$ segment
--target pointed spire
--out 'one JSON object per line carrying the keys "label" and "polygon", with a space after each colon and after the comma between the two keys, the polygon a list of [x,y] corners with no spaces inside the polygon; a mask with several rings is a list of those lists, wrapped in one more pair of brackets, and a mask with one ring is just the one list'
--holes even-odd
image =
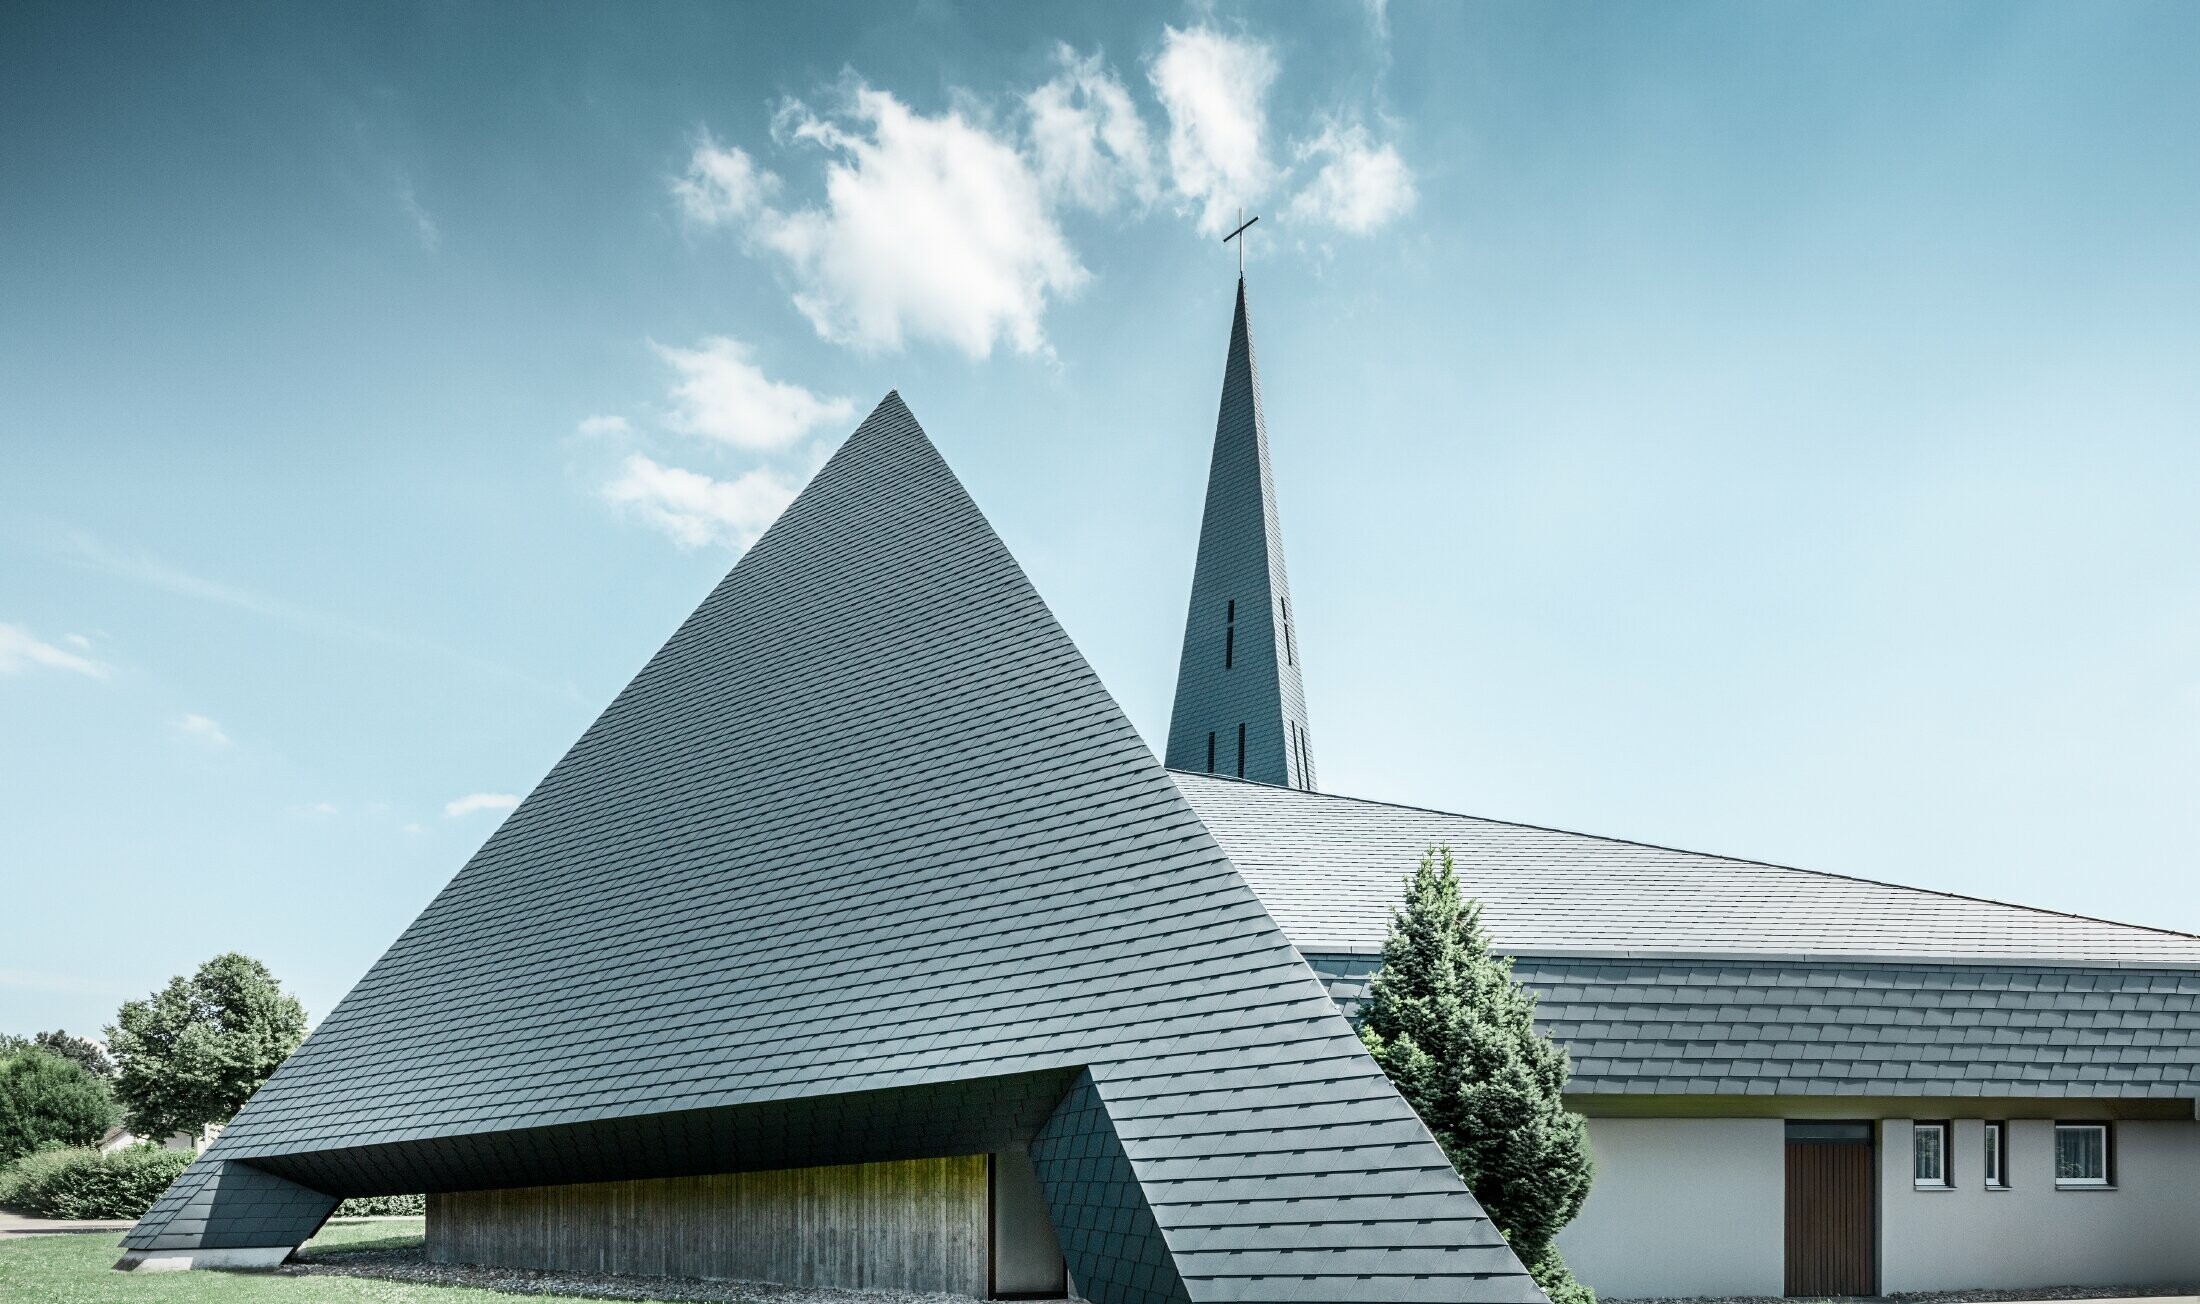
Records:
{"label": "pointed spire", "polygon": [[1313,757],[1256,361],[1250,335],[1245,280],[1240,276],[1166,761],[1170,768],[1232,776],[1303,789],[1315,788]]}

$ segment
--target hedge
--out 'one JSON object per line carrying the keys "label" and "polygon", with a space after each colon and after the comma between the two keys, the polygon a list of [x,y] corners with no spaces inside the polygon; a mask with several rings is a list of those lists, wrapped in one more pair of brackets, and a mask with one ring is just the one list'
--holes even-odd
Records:
{"label": "hedge", "polygon": [[138,1144],[104,1155],[94,1149],[50,1148],[24,1156],[0,1169],[0,1205],[40,1217],[71,1219],[131,1219],[140,1216],[193,1159],[191,1151],[168,1150],[149,1144]]}
{"label": "hedge", "polygon": [[331,1217],[404,1216],[422,1216],[425,1212],[425,1198],[423,1194],[357,1197],[343,1201],[335,1210]]}

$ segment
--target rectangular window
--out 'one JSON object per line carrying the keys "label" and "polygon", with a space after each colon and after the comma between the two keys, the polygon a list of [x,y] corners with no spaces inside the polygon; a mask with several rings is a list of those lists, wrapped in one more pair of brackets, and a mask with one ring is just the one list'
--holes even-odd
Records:
{"label": "rectangular window", "polygon": [[1210,731],[1207,736],[1207,758],[1206,771],[1212,774],[1215,770],[1216,748],[1216,737],[1214,732]]}
{"label": "rectangular window", "polygon": [[1226,618],[1225,669],[1233,668],[1234,659],[1234,599],[1227,601]]}
{"label": "rectangular window", "polygon": [[2112,1184],[2112,1161],[2109,1126],[2102,1123],[2057,1123],[2054,1130],[2055,1152],[2055,1179],[2057,1187],[2106,1187]]}
{"label": "rectangular window", "polygon": [[1237,758],[1236,777],[1244,778],[1245,768],[1245,726],[1242,722],[1238,727],[1237,734]]}
{"label": "rectangular window", "polygon": [[1279,599],[1279,606],[1282,616],[1283,631],[1284,635],[1287,666],[1293,664],[1293,654],[1292,633],[1288,611],[1287,600]]}
{"label": "rectangular window", "polygon": [[1944,1122],[1918,1122],[1913,1125],[1913,1184],[1920,1188],[1944,1188],[1948,1186],[1949,1126]]}
{"label": "rectangular window", "polygon": [[1984,1185],[1991,1189],[2005,1189],[2008,1184],[2006,1174],[2005,1157],[2006,1132],[2004,1123],[1989,1121],[1984,1124],[1983,1145]]}

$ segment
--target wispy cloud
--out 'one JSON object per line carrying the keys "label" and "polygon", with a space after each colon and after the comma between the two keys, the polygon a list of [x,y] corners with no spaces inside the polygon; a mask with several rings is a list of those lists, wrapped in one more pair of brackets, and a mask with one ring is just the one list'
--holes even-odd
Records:
{"label": "wispy cloud", "polygon": [[770,379],[750,359],[750,350],[737,340],[712,336],[691,350],[657,345],[656,352],[676,373],[669,424],[677,430],[757,453],[783,450],[820,427],[845,422],[854,415],[855,405],[848,398],[822,397],[799,385]]}
{"label": "wispy cloud", "polygon": [[602,491],[606,500],[669,536],[683,549],[723,543],[745,548],[764,532],[797,493],[796,486],[767,468],[754,468],[730,480],[720,480],[703,473],[661,464],[644,454],[629,454],[617,475]]}
{"label": "wispy cloud", "polygon": [[174,728],[181,736],[213,748],[229,747],[231,739],[216,721],[202,714],[188,713],[175,722]]}
{"label": "wispy cloud", "polygon": [[1279,71],[1275,56],[1265,43],[1203,27],[1180,30],[1169,26],[1149,75],[1169,119],[1168,156],[1174,191],[1194,208],[1199,231],[1218,236],[1236,224],[1235,206],[1252,204],[1266,195],[1278,176],[1268,152],[1266,96]]}
{"label": "wispy cloud", "polygon": [[98,996],[126,997],[138,994],[135,989],[106,980],[43,971],[0,968],[0,988]]}
{"label": "wispy cloud", "polygon": [[1298,159],[1319,164],[1314,178],[1293,197],[1286,211],[1289,216],[1358,235],[1370,233],[1410,210],[1417,198],[1413,175],[1393,145],[1375,144],[1365,126],[1329,124],[1319,135],[1296,146]]}
{"label": "wispy cloud", "polygon": [[571,684],[552,684],[493,661],[419,637],[399,633],[342,615],[326,612],[197,575],[144,552],[112,547],[90,534],[79,531],[63,531],[60,539],[77,560],[100,572],[194,600],[235,609],[292,626],[339,642],[371,644],[448,661],[497,679],[524,684],[546,694],[570,700],[581,700]]}
{"label": "wispy cloud", "polygon": [[597,438],[622,436],[632,433],[632,426],[626,417],[615,415],[595,415],[583,419],[577,425],[576,432],[585,437]]}
{"label": "wispy cloud", "polygon": [[509,811],[519,804],[520,798],[515,795],[498,793],[478,792],[454,799],[446,803],[444,808],[446,817],[457,818],[483,811]]}
{"label": "wispy cloud", "polygon": [[737,147],[720,146],[707,131],[700,134],[685,174],[672,182],[672,191],[684,216],[692,223],[705,227],[725,225],[748,220],[760,211],[765,201],[780,188],[779,178],[758,168],[750,155]]}
{"label": "wispy cloud", "polygon": [[[55,669],[95,678],[105,678],[107,671],[103,666],[88,657],[41,640],[24,627],[11,624],[0,624],[0,675],[15,675],[34,668]],[[87,651],[90,643],[75,636],[66,636],[64,640]]]}
{"label": "wispy cloud", "polygon": [[1062,72],[1026,96],[1023,102],[1030,119],[1030,144],[1040,185],[1051,200],[1097,211],[1107,211],[1128,201],[1144,207],[1158,198],[1157,170],[1147,127],[1125,86],[1097,53],[1083,57],[1065,43],[1056,51]]}
{"label": "wispy cloud", "polygon": [[434,217],[419,200],[410,176],[400,172],[396,182],[396,197],[403,212],[413,223],[415,232],[424,248],[431,252],[439,249],[442,237],[439,225]]}

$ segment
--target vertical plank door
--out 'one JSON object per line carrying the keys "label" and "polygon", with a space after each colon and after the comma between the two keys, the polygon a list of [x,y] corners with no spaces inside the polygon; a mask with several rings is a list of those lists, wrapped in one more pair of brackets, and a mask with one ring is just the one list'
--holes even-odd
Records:
{"label": "vertical plank door", "polygon": [[1790,1122],[1787,1128],[1785,1162],[1785,1293],[1789,1296],[1866,1296],[1876,1293],[1876,1232],[1873,1148],[1870,1123]]}

